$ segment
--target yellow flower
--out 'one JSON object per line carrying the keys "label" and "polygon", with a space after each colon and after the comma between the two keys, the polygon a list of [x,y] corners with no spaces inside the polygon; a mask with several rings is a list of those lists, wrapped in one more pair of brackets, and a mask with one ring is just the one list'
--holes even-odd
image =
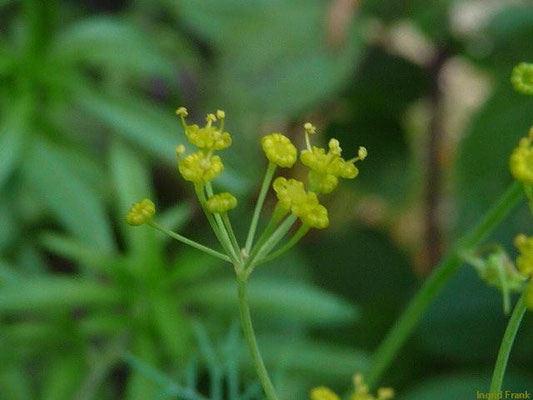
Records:
{"label": "yellow flower", "polygon": [[[190,143],[201,149],[208,151],[215,150],[222,150],[230,146],[232,142],[231,136],[228,132],[224,132],[224,124],[225,112],[221,110],[217,110],[217,115],[214,114],[208,114],[206,118],[206,123],[204,127],[200,127],[196,124],[188,125],[185,120],[185,118],[188,114],[187,110],[183,107],[181,107],[175,112],[180,116],[182,124],[184,128],[185,134]],[[217,121],[217,116],[220,122],[220,127],[212,124]]]}
{"label": "yellow flower", "polygon": [[145,199],[141,201],[133,204],[130,209],[126,217],[126,222],[130,225],[135,226],[139,226],[144,224],[152,218],[155,213],[155,206],[153,202],[149,199]]}
{"label": "yellow flower", "polygon": [[199,151],[186,156],[183,160],[178,162],[178,168],[184,179],[196,183],[201,183],[211,181],[223,171],[224,167],[222,161],[219,156],[216,155],[212,156],[201,151]]}
{"label": "yellow flower", "polygon": [[528,237],[520,233],[515,239],[515,245],[520,253],[517,258],[516,263],[520,271],[524,275],[529,276],[533,276],[533,237]]}
{"label": "yellow flower", "polygon": [[291,142],[289,138],[280,133],[273,133],[263,137],[261,140],[262,147],[269,161],[281,167],[288,168],[292,167],[297,160],[297,151],[295,146]]}
{"label": "yellow flower", "polygon": [[533,148],[532,144],[533,138],[533,126],[529,132],[528,137],[522,138],[519,143],[518,147],[515,148],[510,159],[510,169],[514,178],[519,181],[528,185],[533,185]]}
{"label": "yellow flower", "polygon": [[211,213],[224,213],[235,208],[237,205],[237,200],[231,193],[227,192],[223,192],[213,196],[207,200],[206,205],[207,210]]}
{"label": "yellow flower", "polygon": [[511,76],[511,82],[516,90],[521,93],[529,95],[533,95],[533,64],[523,62],[514,67]]}
{"label": "yellow flower", "polygon": [[319,204],[317,196],[314,192],[308,192],[305,201],[295,204],[292,208],[292,212],[301,219],[302,223],[316,229],[323,229],[329,227],[329,221],[327,209],[323,205]]}
{"label": "yellow flower", "polygon": [[301,219],[302,223],[316,229],[321,229],[326,228],[329,224],[329,220],[327,210],[324,206],[319,203],[316,193],[305,191],[303,182],[293,179],[287,179],[283,177],[279,177],[274,180],[273,186],[281,206],[286,209],[291,211],[295,215]]}
{"label": "yellow flower", "polygon": [[340,400],[340,397],[336,394],[330,389],[326,387],[319,387],[312,389],[310,393],[310,399],[313,400]]}
{"label": "yellow flower", "polygon": [[370,394],[368,385],[365,384],[363,377],[359,374],[356,374],[353,379],[355,388],[355,392],[351,395],[350,400],[388,400],[392,399],[395,395],[393,389],[389,388],[382,388],[378,389],[378,394],[377,398]]}
{"label": "yellow flower", "polygon": [[273,183],[273,187],[275,191],[281,206],[288,210],[290,210],[294,205],[305,201],[306,193],[303,182],[293,179],[287,179],[283,177],[277,177]]}
{"label": "yellow flower", "polygon": [[342,149],[338,140],[333,138],[328,142],[328,150],[311,145],[309,138],[309,134],[315,132],[315,127],[308,123],[304,125],[305,131],[306,149],[301,152],[300,158],[301,162],[311,170],[308,177],[311,189],[316,192],[326,194],[332,192],[338,184],[338,178],[353,179],[357,176],[359,172],[355,164],[358,160],[364,160],[367,156],[367,149],[361,146],[358,151],[358,156],[348,160],[341,157]]}
{"label": "yellow flower", "polygon": [[308,179],[310,187],[314,189],[317,193],[327,194],[332,192],[337,186],[339,181],[337,177],[333,175],[329,174],[324,174],[317,172],[313,170],[309,170]]}
{"label": "yellow flower", "polygon": [[201,129],[197,124],[187,126],[185,133],[189,141],[200,149],[213,150],[222,150],[230,146],[232,142],[231,135],[227,132],[222,132],[213,126],[209,123]]}

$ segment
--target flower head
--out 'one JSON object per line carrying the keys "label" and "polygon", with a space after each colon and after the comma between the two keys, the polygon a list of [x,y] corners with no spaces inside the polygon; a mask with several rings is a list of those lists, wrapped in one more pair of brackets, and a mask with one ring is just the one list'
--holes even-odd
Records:
{"label": "flower head", "polygon": [[[225,112],[221,110],[217,111],[216,115],[211,113],[206,115],[206,122],[205,126],[201,127],[196,124],[188,125],[185,119],[188,114],[187,110],[183,107],[180,107],[176,112],[180,117],[184,128],[185,134],[190,143],[201,149],[208,151],[217,150],[222,150],[230,146],[232,142],[231,136],[228,132],[224,132],[224,126]],[[218,120],[220,121],[220,125],[218,127],[213,124]]]}
{"label": "flower head", "polygon": [[227,192],[223,192],[215,195],[211,197],[207,200],[206,205],[207,210],[211,213],[224,213],[235,208],[237,205],[237,200],[231,193]]}
{"label": "flower head", "polygon": [[358,160],[364,160],[367,156],[367,151],[365,147],[360,147],[357,156],[349,160],[342,158],[342,149],[338,140],[334,138],[330,139],[327,150],[316,146],[311,146],[308,134],[314,132],[314,126],[306,124],[305,128],[306,142],[306,149],[301,152],[300,159],[302,163],[310,169],[308,177],[311,189],[316,192],[326,194],[332,192],[338,184],[338,178],[353,179],[357,176],[359,172],[355,164]]}
{"label": "flower head", "polygon": [[521,139],[518,146],[514,150],[510,159],[510,169],[514,178],[519,181],[528,185],[533,185],[533,126],[529,132],[528,136]]}
{"label": "flower head", "polygon": [[273,185],[274,190],[278,198],[280,205],[289,211],[295,205],[305,201],[306,193],[303,182],[299,181],[295,179],[287,179],[283,177],[279,177],[274,180]]}
{"label": "flower head", "polygon": [[145,199],[141,201],[133,204],[130,209],[126,217],[126,222],[130,225],[135,226],[139,226],[144,224],[152,218],[155,213],[155,206],[153,202],[149,199]]}
{"label": "flower head", "polygon": [[519,251],[519,254],[517,258],[516,263],[520,271],[524,275],[529,276],[533,276],[533,237],[527,237],[526,235],[520,234],[515,239],[515,245]]}
{"label": "flower head", "polygon": [[392,399],[395,395],[393,389],[389,388],[382,388],[378,389],[378,393],[377,398],[370,394],[368,385],[364,381],[362,375],[358,374],[353,377],[355,389],[353,394],[351,395],[350,400],[388,400]]}
{"label": "flower head", "polygon": [[533,63],[528,63],[522,62],[513,68],[511,76],[511,82],[514,87],[518,92],[528,95],[533,95]]}
{"label": "flower head", "polygon": [[304,188],[303,182],[293,179],[287,179],[283,177],[279,177],[274,181],[273,186],[281,206],[290,211],[295,215],[300,218],[303,224],[313,228],[320,229],[326,228],[329,224],[329,221],[327,209],[319,203],[316,193],[312,192],[306,192]]}
{"label": "flower head", "polygon": [[182,160],[178,161],[178,168],[184,179],[196,183],[204,183],[212,180],[222,172],[224,168],[221,158],[217,155],[209,155],[200,150],[194,153],[188,155]]}
{"label": "flower head", "polygon": [[281,167],[288,168],[292,167],[297,160],[297,152],[296,148],[292,143],[289,138],[280,133],[273,133],[263,137],[261,140],[262,147],[265,154],[269,161]]}
{"label": "flower head", "polygon": [[310,393],[310,399],[313,400],[340,400],[340,397],[336,394],[330,389],[326,387],[317,387],[313,389],[312,389]]}

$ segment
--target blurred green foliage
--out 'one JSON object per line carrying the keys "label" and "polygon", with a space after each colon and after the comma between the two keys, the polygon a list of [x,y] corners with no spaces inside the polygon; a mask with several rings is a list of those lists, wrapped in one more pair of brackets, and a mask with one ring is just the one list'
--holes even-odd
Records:
{"label": "blurred green foliage", "polygon": [[[484,22],[479,8],[480,27],[469,32],[456,28],[460,7],[476,3],[467,0],[399,1],[367,0],[355,7],[342,0],[73,1],[0,0],[0,397],[9,400],[207,398],[256,399],[262,398],[236,324],[235,289],[229,268],[146,229],[128,229],[122,219],[131,202],[148,196],[157,199],[164,224],[205,242],[214,242],[200,213],[190,200],[192,191],[177,178],[172,151],[184,138],[172,111],[179,105],[188,105],[193,119],[215,108],[225,109],[235,144],[224,156],[228,169],[216,184],[231,189],[241,197],[236,231],[245,231],[264,165],[257,137],[272,130],[284,130],[300,144],[299,127],[305,118],[315,120],[325,139],[337,136],[348,154],[364,144],[370,153],[356,182],[345,185],[337,200],[329,199],[334,224],[327,232],[313,233],[304,244],[276,264],[263,266],[251,286],[251,305],[264,354],[283,399],[304,399],[310,387],[324,383],[345,391],[351,375],[367,368],[369,356],[418,285],[415,265],[425,244],[421,234],[404,228],[421,225],[425,179],[428,128],[416,130],[409,121],[416,105],[426,104],[437,76],[431,66],[394,47],[394,26],[407,23],[434,51],[462,61],[488,80],[487,94],[454,134],[458,141],[442,171],[442,193],[451,206],[441,211],[444,236],[457,237],[476,221],[510,182],[507,166],[509,152],[531,124],[532,99],[514,94],[507,80],[516,62],[533,60],[533,7],[527,3],[502,2]],[[401,399],[469,398],[486,388],[505,324],[498,293],[486,287],[466,268],[436,300],[401,358],[393,364],[385,383],[396,386]],[[530,341],[533,322],[525,318],[506,388],[530,391],[533,346]],[[528,232],[525,203],[493,236],[507,244],[518,231]],[[415,126],[426,126],[432,110],[426,110]],[[406,39],[419,55],[426,51]]]}

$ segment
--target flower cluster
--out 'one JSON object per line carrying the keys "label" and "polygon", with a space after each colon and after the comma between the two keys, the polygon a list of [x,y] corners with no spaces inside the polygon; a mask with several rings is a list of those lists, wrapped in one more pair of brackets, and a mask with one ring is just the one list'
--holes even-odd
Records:
{"label": "flower cluster", "polygon": [[237,206],[237,199],[231,193],[227,192],[223,192],[215,195],[211,197],[207,200],[206,205],[207,210],[211,213],[218,213],[222,214],[233,209]]}
{"label": "flower cluster", "polygon": [[289,138],[280,133],[273,133],[263,137],[261,143],[264,152],[269,161],[281,167],[290,168],[294,165],[297,160],[297,152],[296,148],[292,143]]}
{"label": "flower cluster", "polygon": [[533,186],[533,126],[529,132],[528,136],[521,139],[518,146],[513,150],[510,160],[510,170],[515,179],[527,185]]}
{"label": "flower cluster", "polygon": [[524,276],[529,277],[529,282],[527,287],[526,304],[529,309],[533,310],[533,237],[528,237],[522,234],[516,237],[515,241],[515,245],[518,249],[520,254],[517,258],[516,262],[517,266],[520,271]]}
{"label": "flower cluster", "polygon": [[533,64],[523,62],[514,67],[511,76],[511,82],[514,87],[518,92],[528,95],[533,95]]}
{"label": "flower cluster", "polygon": [[130,225],[135,226],[139,226],[144,224],[148,222],[152,218],[155,213],[155,206],[153,202],[149,199],[145,199],[141,201],[133,204],[130,209],[126,217],[126,222]]}
{"label": "flower cluster", "polygon": [[326,228],[329,224],[329,220],[327,210],[324,206],[319,203],[316,193],[309,191],[305,191],[303,182],[293,179],[287,179],[283,177],[277,177],[273,184],[273,187],[276,193],[280,206],[287,211],[291,211],[295,215],[301,219],[302,223],[310,227],[320,229]]}
{"label": "flower cluster", "polygon": [[[211,181],[215,178],[223,171],[224,167],[222,160],[218,155],[213,155],[214,151],[222,150],[230,146],[232,142],[231,135],[224,131],[224,123],[225,115],[224,111],[218,110],[216,114],[207,114],[206,119],[206,123],[204,127],[200,127],[196,124],[190,125],[186,124],[186,119],[188,112],[184,106],[177,109],[176,113],[180,118],[188,141],[199,150],[182,158],[186,150],[184,145],[179,146],[176,150],[178,158],[178,167],[181,174],[185,180],[198,184],[203,184]],[[214,126],[218,119],[220,123],[219,126]]]}
{"label": "flower cluster", "polygon": [[[303,182],[297,180],[280,177],[275,180],[273,184],[280,206],[300,218],[303,224],[313,228],[322,229],[329,225],[328,210],[319,202],[318,195],[331,193],[337,186],[340,178],[347,179],[354,179],[360,173],[354,163],[367,157],[367,151],[364,147],[360,147],[357,156],[349,160],[345,160],[341,155],[342,151],[338,139],[331,139],[328,144],[328,150],[316,146],[312,146],[309,136],[316,133],[316,127],[308,122],[304,124],[306,148],[300,154],[300,160],[302,164],[309,168],[308,178],[309,190],[305,190]],[[262,141],[263,149],[270,162],[283,167],[290,167],[295,164],[297,156],[296,148],[287,137],[278,133],[263,137]]]}
{"label": "flower cluster", "polygon": [[[394,396],[394,391],[390,388],[381,388],[379,389],[376,397],[371,394],[370,393],[368,385],[366,385],[362,376],[358,374],[354,376],[353,380],[354,382],[354,391],[349,398],[351,400],[391,400]],[[311,390],[310,395],[310,400],[340,400],[340,397],[330,389],[326,387],[318,387]]]}

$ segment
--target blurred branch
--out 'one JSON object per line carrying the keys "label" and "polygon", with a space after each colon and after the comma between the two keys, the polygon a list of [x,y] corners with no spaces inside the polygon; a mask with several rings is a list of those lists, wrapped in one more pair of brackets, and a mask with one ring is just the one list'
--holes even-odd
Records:
{"label": "blurred branch", "polygon": [[431,79],[430,88],[431,118],[429,130],[429,136],[427,166],[425,206],[425,225],[426,261],[425,265],[426,272],[441,259],[443,250],[443,234],[439,217],[439,212],[442,194],[442,175],[441,151],[445,134],[443,117],[442,113],[443,93],[439,83],[439,79],[444,65],[449,57],[448,53],[444,50],[438,51],[429,67],[429,72]]}
{"label": "blurred branch", "polygon": [[498,226],[523,197],[523,191],[521,186],[518,182],[514,182],[485,215],[472,231],[461,237],[454,247],[450,250],[408,305],[405,310],[376,350],[371,367],[367,375],[367,381],[370,386],[375,386],[413,331],[427,308],[449,280],[457,271],[463,262],[460,255],[476,247]]}

